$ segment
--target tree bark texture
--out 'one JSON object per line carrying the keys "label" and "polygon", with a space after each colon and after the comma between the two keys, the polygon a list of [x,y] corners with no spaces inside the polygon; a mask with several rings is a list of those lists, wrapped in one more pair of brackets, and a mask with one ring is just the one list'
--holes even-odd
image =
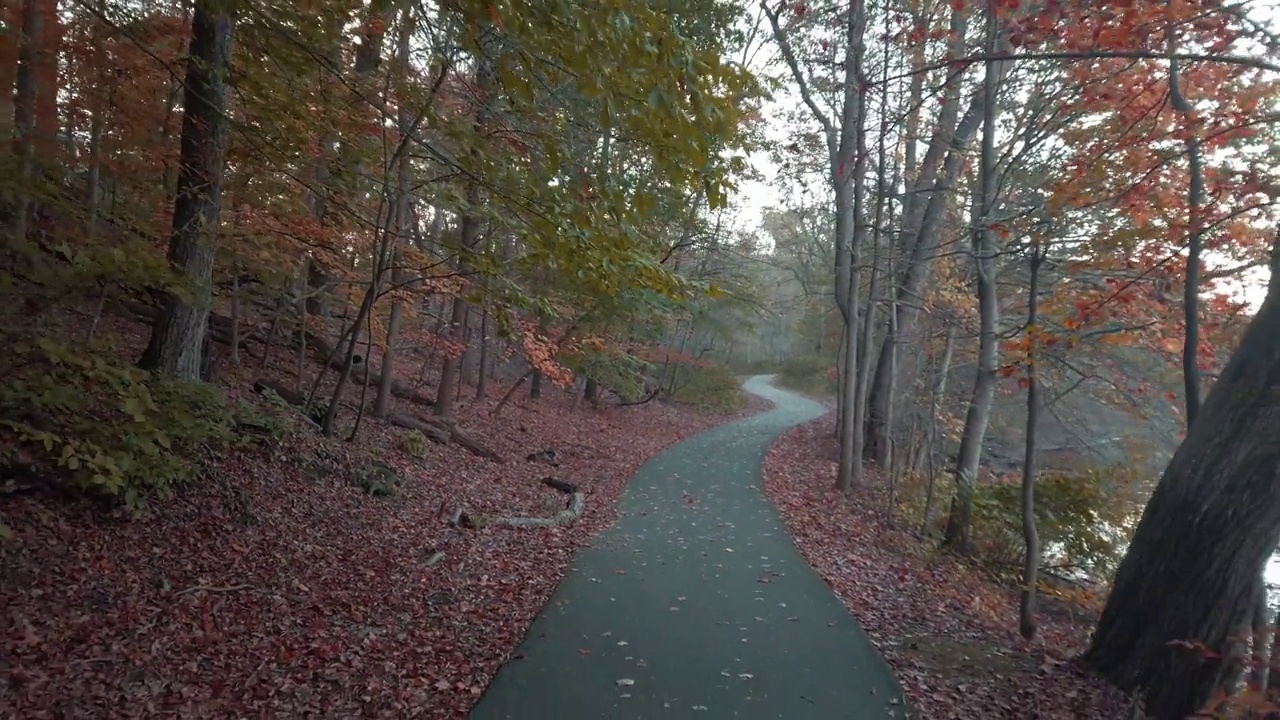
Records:
{"label": "tree bark texture", "polygon": [[1266,299],[1201,407],[1201,413],[1167,467],[1140,520],[1083,661],[1125,691],[1145,690],[1148,712],[1159,718],[1181,718],[1202,708],[1222,681],[1222,657],[1228,650],[1228,639],[1251,610],[1257,579],[1280,534],[1280,358],[1280,248],[1273,248],[1273,279]]}
{"label": "tree bark texture", "polygon": [[192,21],[192,33],[183,96],[184,113],[177,184],[168,260],[180,271],[191,295],[191,302],[171,294],[160,317],[153,324],[150,339],[139,365],[182,380],[200,380],[201,359],[212,298],[212,274],[221,207],[221,191],[229,133],[227,114],[234,24],[231,4],[225,0],[196,0]]}

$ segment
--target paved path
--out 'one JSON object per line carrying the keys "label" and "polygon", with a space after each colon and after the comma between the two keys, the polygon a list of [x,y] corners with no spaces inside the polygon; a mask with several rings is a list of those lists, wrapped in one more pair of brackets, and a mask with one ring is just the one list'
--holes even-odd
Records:
{"label": "paved path", "polygon": [[794,547],[774,509],[759,489],[761,463],[772,442],[786,429],[822,414],[819,404],[771,386],[766,375],[749,379],[745,388],[776,403],[774,410],[702,433],[675,446],[642,467],[620,500],[621,520],[577,556],[574,567],[531,628],[513,660],[503,667],[471,715],[474,720],[644,720],[664,718],[721,719],[857,720],[906,717],[900,691],[889,667],[828,587],[808,566]]}

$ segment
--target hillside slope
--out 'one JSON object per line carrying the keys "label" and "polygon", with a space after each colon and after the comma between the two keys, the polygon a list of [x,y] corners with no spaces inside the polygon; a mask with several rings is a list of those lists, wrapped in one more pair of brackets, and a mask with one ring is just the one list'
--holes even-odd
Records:
{"label": "hillside slope", "polygon": [[[84,499],[72,501],[38,487],[0,496],[0,517],[14,537],[0,541],[0,605],[6,608],[5,654],[0,656],[2,714],[22,718],[179,716],[456,717],[471,705],[547,599],[577,548],[614,517],[613,501],[639,464],[663,447],[729,417],[656,402],[634,407],[579,408],[562,392],[547,392],[536,402],[520,396],[495,417],[495,399],[462,404],[457,424],[498,454],[489,460],[456,443],[406,443],[406,432],[364,415],[356,441],[322,438],[299,414],[268,402],[251,389],[258,378],[291,384],[295,355],[281,347],[259,371],[260,357],[225,363],[218,383],[226,395],[253,407],[282,431],[253,445],[231,449],[205,464],[199,482],[138,516]],[[539,481],[548,476],[571,483],[586,497],[581,519],[559,528],[511,528],[492,522],[502,516],[549,517],[566,507],[565,495]],[[126,362],[146,343],[143,324],[107,315],[95,341],[101,354]],[[45,318],[52,337],[80,337],[86,317]],[[339,418],[340,438],[353,427],[361,395],[358,385]],[[399,482],[378,488],[367,482],[369,468],[393,470]],[[406,385],[416,382],[421,356],[400,362]],[[422,415],[423,409],[400,399],[397,412]],[[305,368],[309,380],[321,370],[314,357]],[[516,378],[503,377],[498,388],[504,392]],[[459,509],[473,522],[457,522]]]}

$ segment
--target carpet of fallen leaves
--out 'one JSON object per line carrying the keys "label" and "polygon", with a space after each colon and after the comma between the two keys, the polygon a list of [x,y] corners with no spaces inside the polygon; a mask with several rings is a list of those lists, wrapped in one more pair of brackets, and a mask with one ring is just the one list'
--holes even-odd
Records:
{"label": "carpet of fallen leaves", "polygon": [[[667,446],[721,421],[762,410],[769,404],[756,398],[737,413],[715,415],[653,403],[635,407],[575,410],[563,392],[549,391],[537,402],[517,401],[493,417],[493,399],[460,408],[459,424],[503,455],[503,465],[476,457],[457,445],[429,445],[426,459],[413,459],[396,449],[400,431],[366,418],[358,442],[327,441],[310,431],[299,432],[283,447],[235,451],[208,466],[205,481],[140,518],[97,506],[35,496],[6,498],[3,518],[15,534],[0,547],[0,718],[318,717],[462,718],[515,647],[567,569],[574,551],[615,518],[614,501],[638,466]],[[440,511],[460,503],[473,515],[550,515],[564,507],[565,497],[537,482],[548,475],[575,482],[587,496],[584,516],[572,526],[550,529],[451,529]],[[376,458],[398,470],[403,484],[392,497],[372,497],[351,484],[343,458]],[[528,453],[554,448],[560,466],[525,462]],[[244,396],[253,383],[248,375],[225,380],[229,394]],[[316,459],[330,458],[338,472],[317,478]]]}
{"label": "carpet of fallen leaves", "polygon": [[842,498],[833,488],[836,468],[831,416],[789,431],[774,445],[765,463],[765,490],[778,507],[798,548],[856,617],[894,668],[917,716],[928,720],[1128,718],[1134,716],[1125,696],[1071,662],[1086,636],[1087,624],[1069,613],[1047,611],[1041,618],[1041,638],[1033,645],[1023,641],[1017,631],[1017,598],[1014,590],[997,586],[971,565],[941,554],[910,532],[887,525],[883,499],[865,491]]}

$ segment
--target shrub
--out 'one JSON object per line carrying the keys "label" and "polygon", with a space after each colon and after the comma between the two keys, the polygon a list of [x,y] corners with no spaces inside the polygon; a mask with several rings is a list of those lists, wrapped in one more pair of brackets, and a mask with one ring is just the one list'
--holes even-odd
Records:
{"label": "shrub", "polygon": [[803,355],[789,358],[783,362],[778,372],[779,378],[782,385],[796,390],[818,394],[833,394],[837,390],[833,377],[834,358],[821,355]]}
{"label": "shrub", "polygon": [[745,402],[740,379],[726,368],[711,364],[699,364],[679,368],[681,382],[677,383],[674,394],[671,399],[676,402],[686,403],[706,410],[733,410],[742,406]]}
{"label": "shrub", "polygon": [[[1048,564],[1083,570],[1096,578],[1110,577],[1121,558],[1135,519],[1133,506],[1118,494],[1122,485],[1115,482],[1122,468],[1097,468],[1075,473],[1045,473],[1038,477],[1035,490],[1035,514],[1044,560]],[[1000,574],[1019,573],[1024,550],[1021,523],[1021,487],[1018,481],[981,485],[974,496],[974,531],[980,555]]]}
{"label": "shrub", "polygon": [[42,340],[16,350],[18,370],[0,390],[0,433],[11,447],[3,459],[8,468],[22,470],[33,477],[53,480],[75,489],[122,501],[131,508],[139,508],[152,498],[164,498],[197,475],[200,461],[235,440],[235,420],[217,389],[201,383],[186,383],[153,376],[139,369],[81,355],[52,341]]}
{"label": "shrub", "polygon": [[400,448],[403,452],[411,457],[418,459],[422,459],[426,457],[427,453],[427,438],[421,431],[414,429],[410,429],[401,435],[399,444]]}

